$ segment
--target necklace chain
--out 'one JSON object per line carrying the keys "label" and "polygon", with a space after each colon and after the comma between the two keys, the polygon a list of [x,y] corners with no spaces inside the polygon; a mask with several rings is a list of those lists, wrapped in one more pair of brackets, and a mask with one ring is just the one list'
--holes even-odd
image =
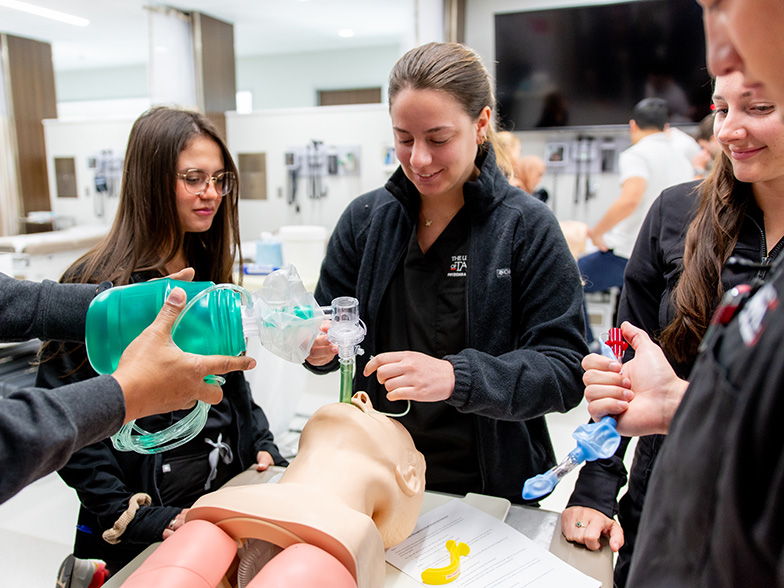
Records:
{"label": "necklace chain", "polygon": [[435,220],[439,220],[450,219],[454,217],[458,213],[460,209],[445,215],[435,218],[429,218],[425,215],[424,210],[420,209],[420,215],[424,221],[425,227],[430,227]]}

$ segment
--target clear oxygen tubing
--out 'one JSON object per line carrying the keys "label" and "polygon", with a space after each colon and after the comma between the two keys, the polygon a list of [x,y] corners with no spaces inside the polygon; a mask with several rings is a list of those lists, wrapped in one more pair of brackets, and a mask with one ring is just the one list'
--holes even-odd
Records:
{"label": "clear oxygen tubing", "polygon": [[[389,417],[396,418],[400,418],[406,416],[410,412],[411,408],[411,400],[407,398],[407,408],[403,411],[399,413],[390,413],[381,411],[377,411],[378,413]],[[369,357],[372,361],[373,356]]]}
{"label": "clear oxygen tubing", "polygon": [[411,399],[406,400],[407,404],[407,408],[403,412],[399,413],[389,413],[378,411],[380,415],[381,414],[389,417],[398,418],[405,416],[408,414],[411,408]]}
{"label": "clear oxygen tubing", "polygon": [[[130,421],[122,426],[118,432],[111,437],[112,442],[115,448],[120,451],[132,451],[143,454],[156,454],[179,447],[196,437],[205,425],[210,407],[208,403],[198,400],[196,406],[183,418],[166,428],[158,432],[148,432],[137,425],[135,420]],[[186,313],[203,297],[216,290],[232,290],[241,294],[244,298],[248,308],[252,308],[252,298],[248,291],[241,287],[233,284],[216,284],[200,292],[189,301],[172,326],[172,337]],[[204,378],[205,382],[219,386],[225,384],[225,379],[216,375],[210,375]]]}

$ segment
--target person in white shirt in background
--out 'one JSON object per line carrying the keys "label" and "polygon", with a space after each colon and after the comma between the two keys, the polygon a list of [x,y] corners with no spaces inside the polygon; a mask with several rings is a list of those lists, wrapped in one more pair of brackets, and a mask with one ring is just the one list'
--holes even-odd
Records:
{"label": "person in white shirt in background", "polygon": [[[668,127],[668,109],[666,101],[659,98],[645,98],[635,106],[629,123],[632,146],[621,153],[619,160],[621,193],[595,226],[587,233],[599,251],[581,257],[578,262],[586,293],[608,290],[613,287],[621,288],[623,284],[623,273],[643,221],[652,203],[665,188],[691,180],[694,176],[691,162],[675,147],[666,131]],[[586,312],[586,337],[590,345],[594,340]]]}

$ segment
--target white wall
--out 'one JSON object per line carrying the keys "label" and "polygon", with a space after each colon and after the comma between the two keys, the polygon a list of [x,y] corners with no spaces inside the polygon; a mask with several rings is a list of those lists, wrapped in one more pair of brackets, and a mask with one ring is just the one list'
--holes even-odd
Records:
{"label": "white wall", "polygon": [[[354,52],[342,51],[238,59],[237,67],[237,89],[253,92],[253,114],[228,113],[228,142],[233,154],[267,152],[268,201],[242,201],[241,229],[244,240],[255,240],[261,230],[275,230],[283,224],[320,224],[331,230],[344,206],[357,195],[383,184],[393,168],[382,166],[383,148],[392,141],[386,106],[312,108],[318,89],[382,86],[385,101],[387,78],[392,65],[407,47],[387,45]],[[64,126],[47,143],[49,166],[53,166],[53,156],[79,155],[83,160],[77,161],[78,203],[55,198],[53,167],[49,167],[54,211],[73,211],[83,216],[78,222],[94,222],[92,174],[86,170],[86,157],[102,148],[123,148],[133,119],[143,108],[137,97],[146,92],[146,69],[121,68],[113,71],[71,72],[57,74],[58,98],[73,102],[75,110],[62,109],[72,116],[84,105],[94,117],[96,106],[87,100],[112,99],[123,94],[131,99],[116,105],[126,109],[129,119],[123,123],[84,123],[68,132]],[[299,191],[301,213],[286,205],[286,175],[282,156],[288,147],[306,144],[315,139],[334,144],[361,144],[360,177],[327,178],[329,194],[324,200],[308,201],[303,185]],[[572,173],[558,173],[551,168],[541,183],[551,194],[550,205],[560,219],[576,219],[594,223],[618,193],[617,174],[592,174],[591,181],[598,195],[586,204],[580,197],[575,205],[576,176]],[[496,13],[608,2],[563,0],[467,0],[466,40],[484,59],[490,70],[494,70],[494,17]],[[578,136],[577,129],[521,132],[522,153],[543,156],[549,141],[572,143]],[[436,37],[436,20],[422,12],[417,32],[401,44],[427,41]],[[581,131],[597,138],[613,137],[621,147],[629,144],[626,127],[600,127]]]}
{"label": "white wall", "polygon": [[[324,226],[330,232],[348,203],[359,195],[382,185],[396,166],[383,164],[385,149],[392,146],[392,135],[387,106],[379,104],[257,111],[249,114],[227,113],[227,142],[235,161],[240,153],[266,153],[268,200],[240,200],[240,228],[243,241],[257,240],[262,230],[276,232],[281,225],[304,224]],[[45,132],[52,210],[57,215],[74,217],[78,224],[92,224],[111,223],[116,212],[117,198],[106,198],[103,218],[95,213],[100,202],[94,183],[94,171],[88,167],[88,160],[106,148],[117,154],[123,153],[134,118],[110,120],[45,120]],[[318,200],[309,200],[304,178],[300,178],[297,197],[300,208],[299,214],[286,201],[288,180],[283,156],[288,148],[308,145],[313,140],[323,141],[325,149],[332,145],[359,146],[359,175],[324,176],[323,184],[327,189],[327,196]],[[78,198],[57,198],[54,162],[55,157],[75,157]]]}
{"label": "white wall", "polygon": [[254,110],[316,106],[318,90],[348,89],[374,87],[383,87],[382,99],[386,100],[386,89],[389,72],[400,55],[401,49],[397,44],[353,50],[331,51],[312,53],[289,54],[241,58],[237,60],[237,90],[252,92]]}
{"label": "white wall", "polygon": [[122,98],[131,98],[148,97],[148,81],[146,64],[97,69],[56,71],[55,76],[56,91],[58,101],[106,100]]}
{"label": "white wall", "polygon": [[[403,51],[399,45],[383,45],[354,51],[344,50],[239,58],[236,64],[237,91],[251,91],[254,110],[316,106],[317,90],[381,87],[384,101],[389,72]],[[132,114],[141,100],[149,104],[147,66],[128,66],[128,67],[57,72],[56,83],[59,116],[68,118],[93,116],[98,107],[101,114],[110,113],[113,107],[115,115]]]}
{"label": "white wall", "polygon": [[[95,187],[95,172],[88,167],[88,160],[106,150],[111,150],[116,154],[124,153],[129,133],[135,117],[114,119],[48,120],[44,121],[44,128],[47,156],[47,167],[52,211],[59,216],[73,217],[77,224],[112,224],[116,212],[118,198],[101,198]],[[55,166],[54,160],[59,157],[75,157],[75,166],[78,198],[58,198],[57,193]]]}
{"label": "white wall", "polygon": [[[255,241],[262,231],[276,232],[281,225],[312,224],[323,226],[330,232],[348,203],[359,195],[383,185],[397,165],[384,165],[384,153],[393,142],[387,106],[367,105],[262,110],[247,114],[227,113],[227,143],[235,159],[242,153],[266,153],[268,200],[240,200],[240,227],[243,241]],[[101,204],[94,183],[94,170],[88,169],[88,159],[106,149],[122,154],[134,117],[112,120],[57,120],[44,122],[52,209],[56,215],[75,217],[77,224],[111,223],[117,204],[117,198],[105,198],[103,218],[96,213]],[[287,201],[289,180],[283,157],[288,149],[308,145],[313,140],[322,141],[325,148],[334,145],[358,145],[359,149],[359,175],[325,176],[322,183],[327,189],[327,197],[316,200],[308,198],[305,178],[300,176],[297,193],[298,213]],[[575,204],[576,178],[574,173],[560,173],[559,168],[549,168],[540,185],[550,192],[550,206],[561,220],[574,219],[594,224],[618,193],[618,175],[613,173],[591,173],[590,180],[598,195],[587,203],[582,198],[585,188],[586,175],[580,179],[579,201]],[[578,131],[560,130],[518,132],[524,155],[532,154],[544,157],[546,143],[553,141],[571,144],[578,137]],[[54,157],[76,157],[77,198],[57,198]],[[628,132],[625,127],[604,127],[595,135],[597,139],[612,137],[621,149],[629,145]]]}
{"label": "white wall", "polygon": [[[229,146],[235,159],[241,153],[266,153],[268,200],[240,200],[240,225],[243,240],[256,240],[261,231],[276,231],[280,226],[292,224],[321,225],[331,232],[339,216],[351,200],[361,194],[384,184],[394,166],[384,166],[383,159],[385,148],[392,145],[392,134],[387,107],[380,104],[376,105],[341,106],[259,111],[248,114],[228,113],[227,118],[227,134]],[[326,176],[323,182],[328,191],[326,198],[314,200],[308,198],[304,177],[300,178],[297,199],[300,206],[299,214],[287,201],[288,178],[284,162],[284,154],[289,148],[308,145],[313,140],[323,141],[325,147],[332,145],[356,145],[360,147],[358,176]]]}

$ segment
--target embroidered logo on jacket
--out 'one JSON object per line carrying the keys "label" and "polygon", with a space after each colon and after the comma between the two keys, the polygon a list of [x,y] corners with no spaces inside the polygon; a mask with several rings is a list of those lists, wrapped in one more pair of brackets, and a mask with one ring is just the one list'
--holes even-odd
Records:
{"label": "embroidered logo on jacket", "polygon": [[463,277],[467,276],[467,255],[457,255],[451,257],[452,262],[451,263],[447,277]]}
{"label": "embroidered logo on jacket", "polygon": [[497,278],[507,277],[511,276],[511,269],[509,268],[497,268],[496,271]]}

